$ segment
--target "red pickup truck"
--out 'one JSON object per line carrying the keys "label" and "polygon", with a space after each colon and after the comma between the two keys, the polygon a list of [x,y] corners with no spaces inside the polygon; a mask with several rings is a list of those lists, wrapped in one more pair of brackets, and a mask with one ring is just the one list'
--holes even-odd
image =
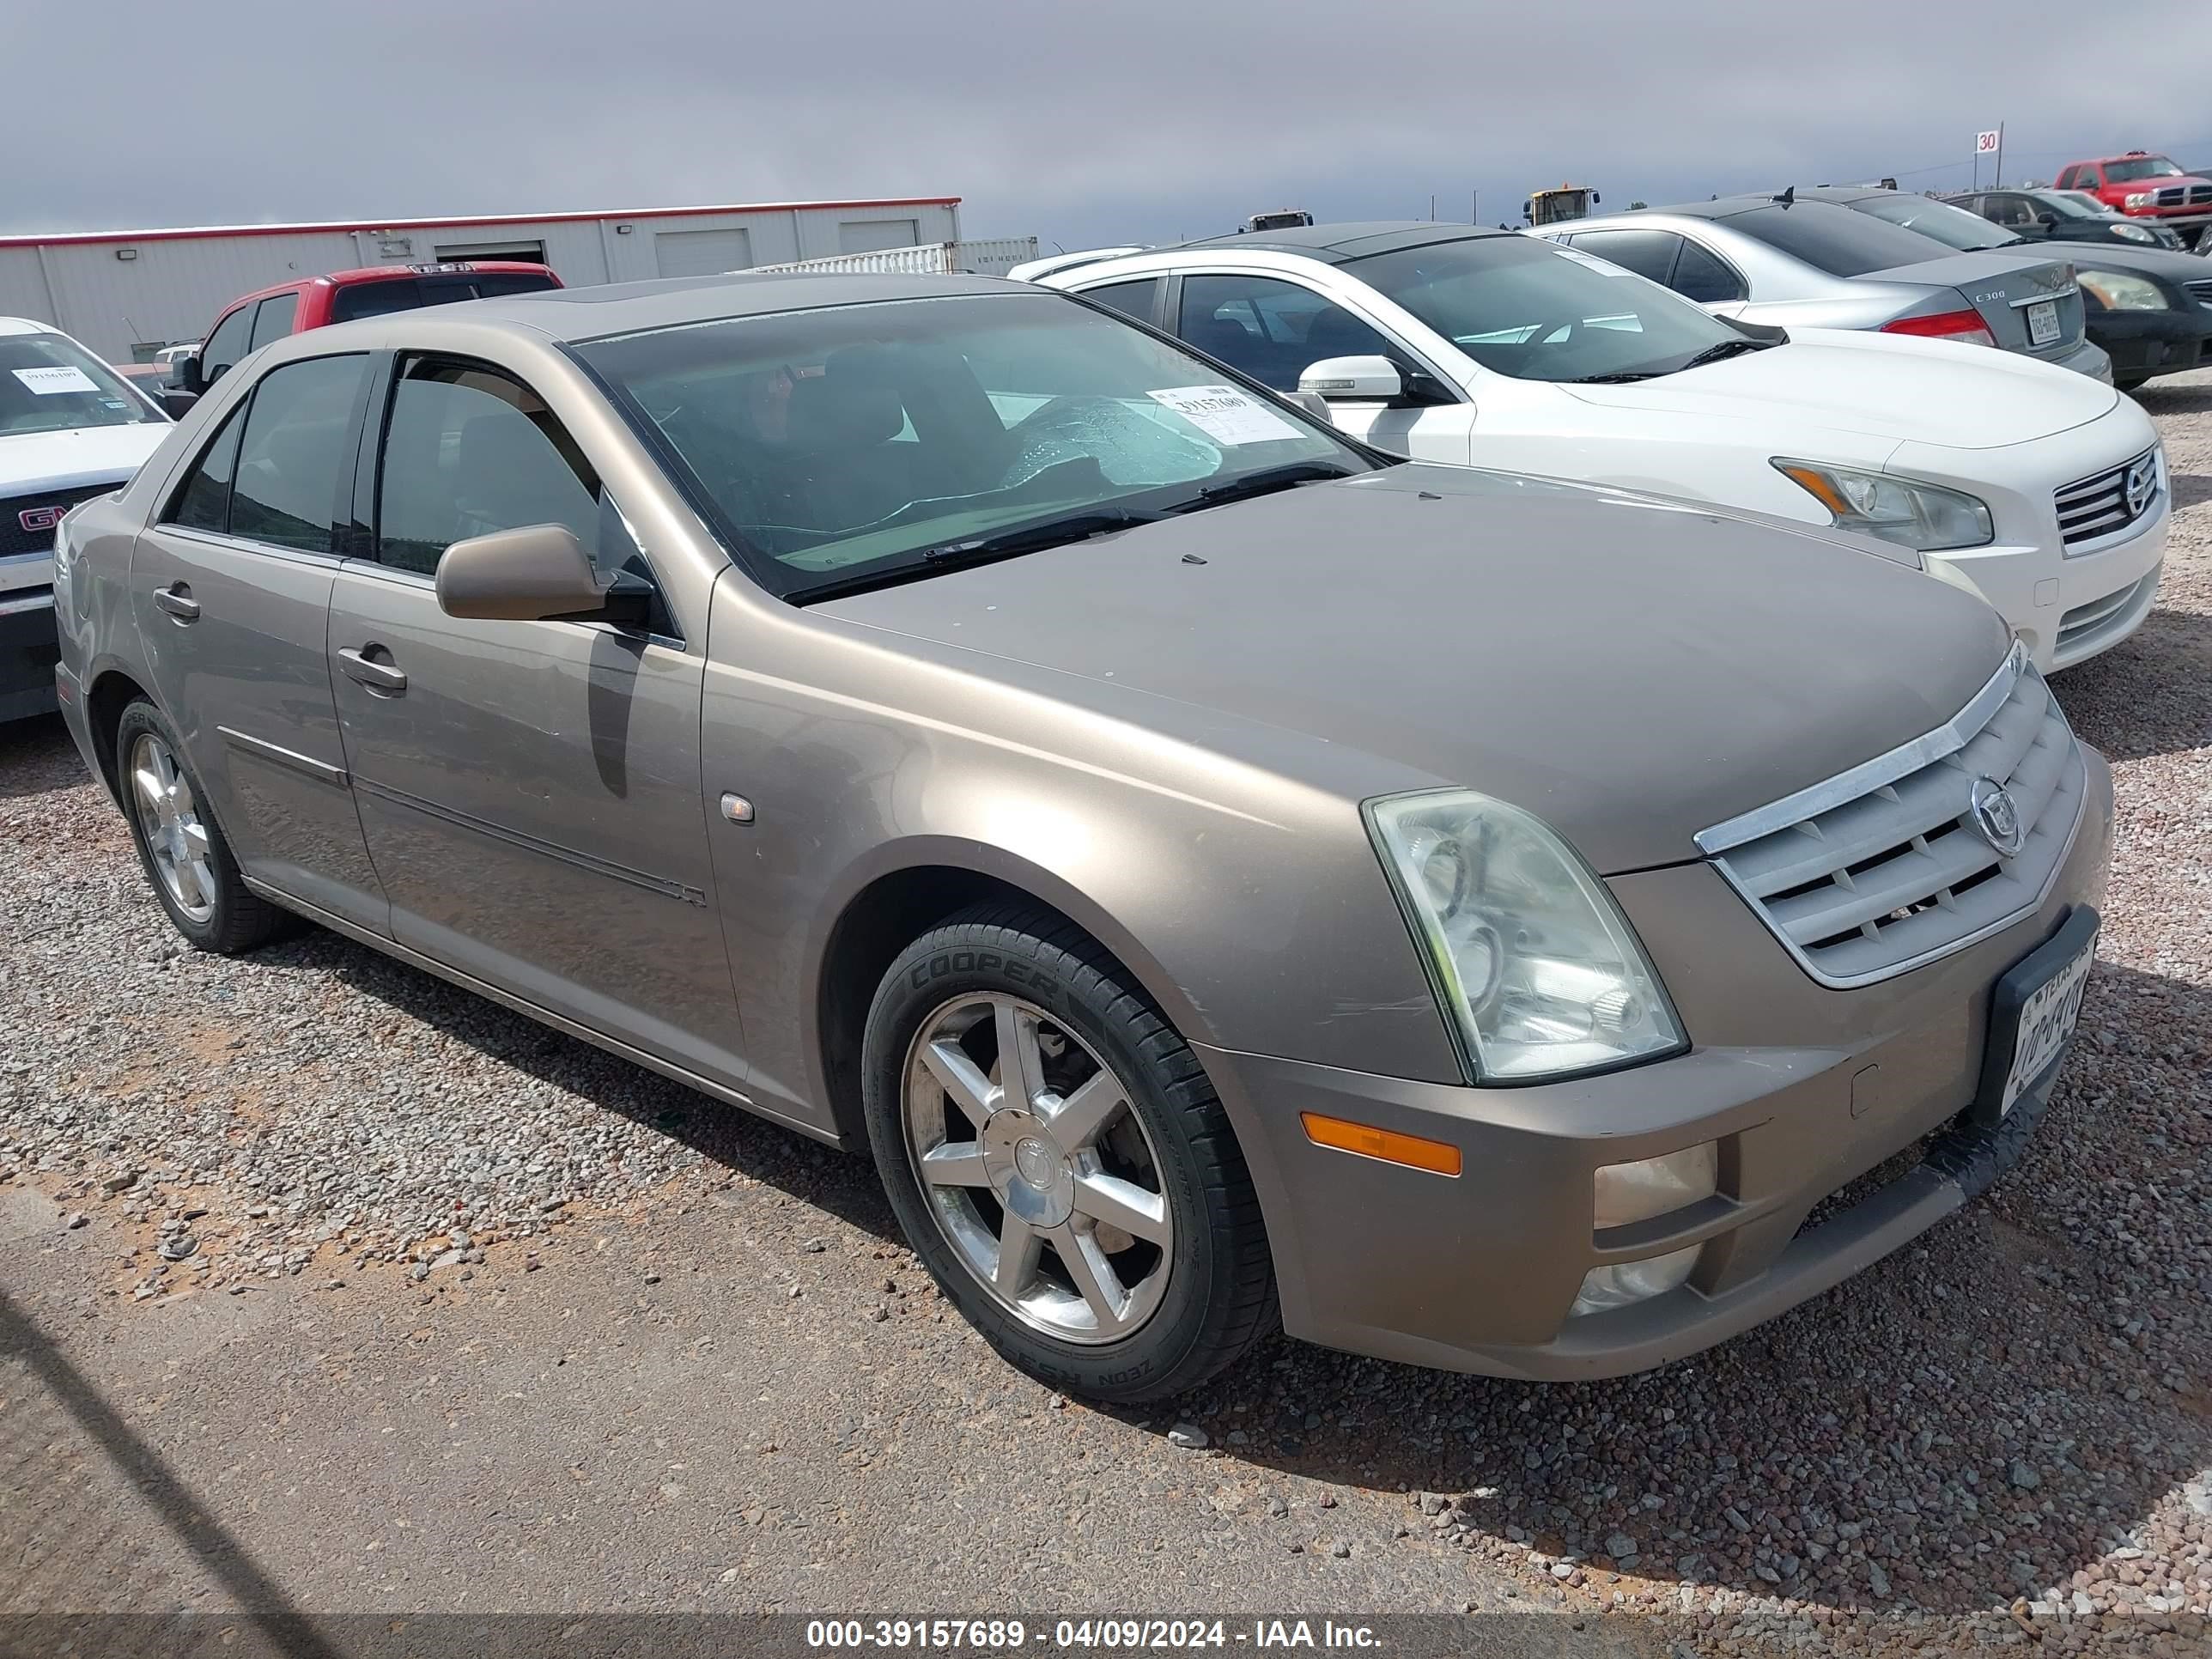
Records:
{"label": "red pickup truck", "polygon": [[197,395],[252,349],[271,339],[336,323],[422,307],[561,288],[558,276],[544,264],[513,261],[458,261],[436,264],[358,268],[278,284],[246,295],[224,310],[196,355],[180,359],[176,367],[177,381],[187,392]]}
{"label": "red pickup truck", "polygon": [[2188,245],[2197,246],[2212,221],[2212,179],[2191,174],[2166,156],[2136,150],[2118,156],[2077,161],[2057,173],[2053,188],[2080,190],[2094,194],[2112,209],[2128,216],[2154,221],[2174,229]]}

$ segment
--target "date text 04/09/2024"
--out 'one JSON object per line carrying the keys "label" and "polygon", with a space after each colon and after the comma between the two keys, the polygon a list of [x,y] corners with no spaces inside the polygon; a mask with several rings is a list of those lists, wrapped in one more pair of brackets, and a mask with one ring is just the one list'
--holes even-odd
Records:
{"label": "date text 04/09/2024", "polygon": [[[1238,1646],[1263,1650],[1316,1649],[1371,1649],[1382,1645],[1376,1633],[1368,1626],[1300,1619],[1256,1619],[1238,1626],[1224,1620],[1109,1618],[1056,1620],[1050,1627],[1049,1646],[1067,1650],[1171,1650]],[[1000,1651],[1029,1645],[1048,1646],[1045,1629],[1018,1620],[818,1620],[809,1621],[805,1636],[809,1649]]]}

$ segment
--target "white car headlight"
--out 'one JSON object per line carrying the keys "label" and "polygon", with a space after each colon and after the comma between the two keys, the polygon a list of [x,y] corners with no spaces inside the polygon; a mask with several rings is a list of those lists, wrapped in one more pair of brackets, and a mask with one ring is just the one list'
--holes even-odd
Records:
{"label": "white car headlight", "polygon": [[1831,514],[1836,525],[1924,552],[1982,546],[1994,540],[1993,521],[1986,504],[1977,498],[1946,488],[1862,471],[1778,457],[1771,464],[1820,502]]}
{"label": "white car headlight", "polygon": [[2165,296],[2154,284],[2137,276],[2092,269],[2076,270],[2078,285],[2093,295],[2106,309],[2125,311],[2161,311],[2172,309]]}
{"label": "white car headlight", "polygon": [[1446,1015],[1455,1021],[1481,1080],[1522,1082],[1613,1067],[1679,1051],[1686,1042],[1656,974],[1607,890],[1571,848],[1539,820],[1518,809],[1471,791],[1441,790],[1383,799],[1366,805],[1369,828],[1431,969]]}
{"label": "white car headlight", "polygon": [[2139,225],[2124,223],[2111,227],[2113,234],[2121,239],[2146,243],[2155,243],[2160,239],[2152,231]]}

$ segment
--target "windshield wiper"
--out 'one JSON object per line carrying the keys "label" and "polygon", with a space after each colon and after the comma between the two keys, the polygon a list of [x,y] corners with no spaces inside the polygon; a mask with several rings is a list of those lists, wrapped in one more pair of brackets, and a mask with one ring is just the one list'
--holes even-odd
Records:
{"label": "windshield wiper", "polygon": [[1018,527],[988,537],[944,544],[926,549],[919,555],[924,562],[934,568],[960,566],[1065,544],[1109,532],[1157,521],[1159,514],[1119,508],[1081,512]]}
{"label": "windshield wiper", "polygon": [[1743,338],[1722,341],[1696,354],[1680,367],[1684,370],[1752,351],[1765,349],[1780,342]]}
{"label": "windshield wiper", "polygon": [[1265,469],[1237,478],[1204,487],[1191,496],[1171,506],[1168,511],[1178,514],[1285,490],[1309,483],[1334,480],[1359,475],[1356,471],[1327,462],[1300,462]]}
{"label": "windshield wiper", "polygon": [[1122,508],[1105,508],[1075,513],[1021,526],[989,536],[932,545],[897,564],[829,580],[788,592],[784,597],[792,603],[810,603],[902,583],[971,566],[983,564],[1158,521],[1161,514]]}
{"label": "windshield wiper", "polygon": [[1642,370],[1609,373],[1569,378],[1558,383],[1564,384],[1622,384],[1641,381],[1660,377],[1662,371],[1653,370]]}

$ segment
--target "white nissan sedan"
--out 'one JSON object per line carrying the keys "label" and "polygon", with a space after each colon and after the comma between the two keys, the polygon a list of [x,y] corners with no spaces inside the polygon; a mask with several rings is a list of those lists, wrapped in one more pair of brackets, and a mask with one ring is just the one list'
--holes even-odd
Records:
{"label": "white nissan sedan", "polygon": [[1577,251],[1515,233],[1414,222],[1309,227],[1112,255],[1054,270],[1038,279],[1152,324],[1271,387],[1325,398],[1340,428],[1380,447],[1424,460],[1549,475],[1723,504],[1867,533],[1920,552],[1932,574],[1973,586],[2002,615],[2045,672],[2079,663],[2128,637],[2153,606],[2166,538],[2169,501],[2165,460],[2154,425],[2136,404],[2092,377],[1976,345],[1857,331],[1753,326],[1714,316],[1657,283]]}

